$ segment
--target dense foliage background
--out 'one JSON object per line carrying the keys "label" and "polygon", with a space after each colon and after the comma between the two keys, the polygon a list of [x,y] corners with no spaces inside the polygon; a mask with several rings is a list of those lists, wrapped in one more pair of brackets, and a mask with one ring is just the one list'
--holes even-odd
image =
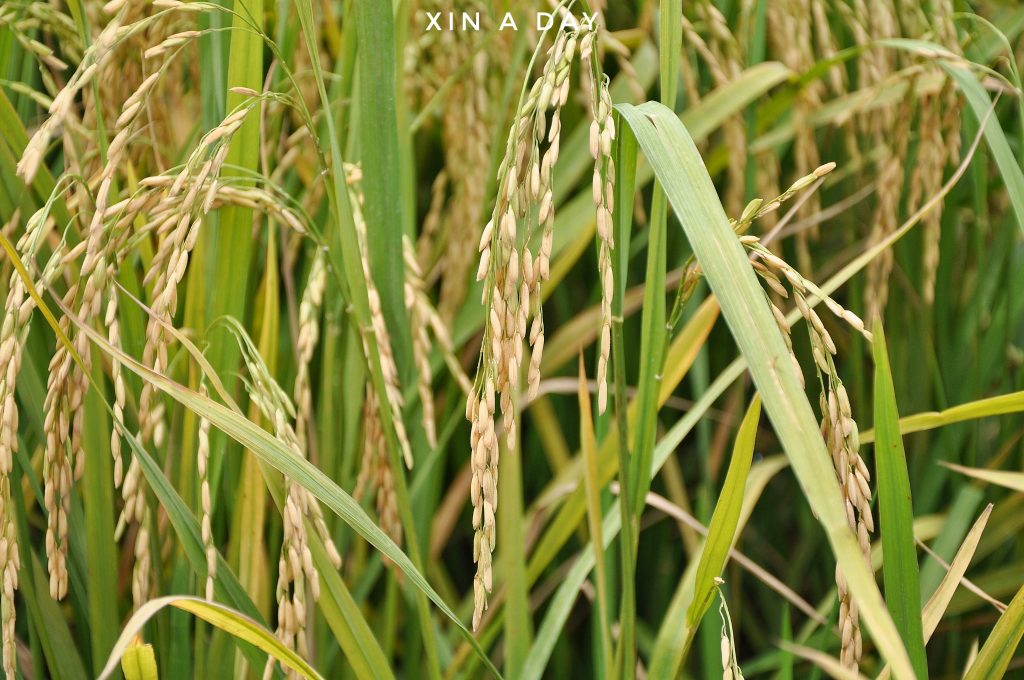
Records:
{"label": "dense foliage background", "polygon": [[[892,663],[897,677],[995,677],[1023,672],[1014,652],[1024,630],[1024,471],[1024,95],[1019,78],[1024,12],[1016,3],[946,0],[632,0],[612,3],[433,0],[6,1],[0,4],[0,293],[0,564],[4,667],[8,676],[82,678],[108,670],[129,678],[301,675],[332,677],[858,677]],[[539,11],[555,18],[549,30],[537,30]],[[520,30],[500,30],[508,11]]]}

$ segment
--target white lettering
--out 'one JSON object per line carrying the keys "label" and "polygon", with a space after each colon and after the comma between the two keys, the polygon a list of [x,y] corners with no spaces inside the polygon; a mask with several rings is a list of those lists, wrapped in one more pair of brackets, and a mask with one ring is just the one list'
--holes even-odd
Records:
{"label": "white lettering", "polygon": [[462,30],[468,30],[466,26],[472,26],[473,30],[480,31],[480,13],[477,11],[473,17],[468,12],[464,12],[462,16]]}
{"label": "white lettering", "polygon": [[511,12],[506,12],[501,23],[499,27],[499,31],[504,31],[507,27],[514,31],[518,31],[518,27],[513,17]]}
{"label": "white lettering", "polygon": [[548,30],[552,26],[554,18],[553,13],[539,12],[537,14],[537,30],[542,31]]}
{"label": "white lettering", "polygon": [[577,29],[579,25],[574,15],[570,13],[566,13],[564,16],[560,26],[560,30],[563,31],[568,28],[573,29]]}
{"label": "white lettering", "polygon": [[587,14],[585,11],[582,15],[582,27],[587,30],[594,30],[596,23],[597,13],[591,14]]}
{"label": "white lettering", "polygon": [[439,21],[441,16],[441,12],[432,13],[428,11],[427,15],[429,23],[426,31],[435,30],[442,31]]}

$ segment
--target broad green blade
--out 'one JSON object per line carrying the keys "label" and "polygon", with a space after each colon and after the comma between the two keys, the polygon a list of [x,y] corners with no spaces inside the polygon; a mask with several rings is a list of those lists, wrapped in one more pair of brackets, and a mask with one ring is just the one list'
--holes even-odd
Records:
{"label": "broad green blade", "polygon": [[653,167],[703,269],[735,339],[746,361],[770,418],[815,515],[827,533],[832,548],[876,644],[899,678],[914,678],[913,667],[848,523],[832,464],[807,397],[791,363],[781,332],[765,302],[764,295],[743,249],[732,230],[704,164],[687,131],[672,112],[660,104],[650,102],[638,107],[620,103],[619,109],[637,137],[641,149]]}
{"label": "broad green blade", "polygon": [[403,208],[399,159],[396,76],[395,30],[392,6],[390,2],[357,2],[356,7],[359,48],[358,71],[358,127],[363,173],[364,210],[368,231],[367,247],[372,275],[380,296],[381,306],[391,337],[395,357],[400,376],[409,375],[411,339],[404,303]]}

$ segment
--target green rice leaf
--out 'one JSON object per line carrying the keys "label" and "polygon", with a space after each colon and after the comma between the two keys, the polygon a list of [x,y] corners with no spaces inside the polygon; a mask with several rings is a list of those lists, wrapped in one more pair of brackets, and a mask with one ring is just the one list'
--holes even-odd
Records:
{"label": "green rice leaf", "polygon": [[1004,677],[1010,663],[1024,633],[1024,587],[1021,587],[1006,610],[1000,617],[979,652],[977,657],[966,673],[965,680],[981,680]]}
{"label": "green rice leaf", "polygon": [[[903,417],[899,419],[900,433],[906,434],[934,429],[961,422],[1008,414],[1024,412],[1024,390],[965,403],[936,412],[925,412]],[[869,443],[875,440],[875,430],[866,430],[861,436],[861,443]]]}
{"label": "green rice leaf", "polygon": [[1024,493],[1024,473],[971,467],[940,461],[940,464],[954,471],[972,478],[1019,492]]}
{"label": "green rice leaf", "polygon": [[[151,600],[140,607],[127,622],[110,655],[99,677],[103,680],[109,676],[117,666],[124,652],[130,648],[148,620],[161,610],[169,606],[188,612],[239,639],[256,646],[307,679],[321,679],[319,673],[293,651],[284,645],[272,632],[243,614],[221,604],[193,597],[170,596]],[[147,678],[152,676],[144,674]]]}
{"label": "green rice leaf", "polygon": [[159,675],[154,651],[151,644],[141,644],[136,640],[125,649],[121,657],[120,665],[126,680],[158,680]]}
{"label": "green rice leaf", "polygon": [[664,106],[650,102],[637,108],[624,103],[617,106],[632,129],[664,189],[715,294],[762,397],[764,405],[794,469],[802,489],[825,532],[875,641],[899,678],[914,678],[910,660],[849,526],[835,474],[807,397],[791,364],[785,342],[764,300],[764,295],[740,243],[733,232],[695,145],[676,116]]}
{"label": "green rice leaf", "polygon": [[[989,503],[969,531],[937,588],[924,606],[921,617],[924,638],[926,645],[934,633],[963,578],[978,546],[985,527],[991,514],[993,506]],[[879,675],[878,680],[888,680],[890,673],[887,665]]]}
{"label": "green rice leaf", "polygon": [[580,439],[585,468],[584,482],[587,502],[588,527],[591,538],[590,546],[594,547],[598,606],[598,628],[597,635],[600,641],[603,668],[600,673],[603,677],[612,670],[611,630],[609,616],[608,588],[604,548],[601,538],[602,532],[601,490],[598,479],[597,447],[589,391],[587,385],[584,361],[580,354],[579,365],[578,397],[580,412]]}
{"label": "green rice leaf", "polygon": [[913,509],[907,464],[899,424],[899,418],[884,332],[880,322],[873,327],[873,354],[875,366],[874,385],[874,413],[877,438],[875,445],[876,480],[878,487],[879,525],[885,558],[883,564],[886,603],[905,644],[918,678],[927,678],[928,674],[921,623],[919,572],[913,532]]}
{"label": "green rice leaf", "polygon": [[394,354],[400,375],[409,375],[411,339],[404,304],[404,274],[401,176],[398,137],[395,36],[393,9],[390,2],[357,2],[356,9],[359,46],[358,75],[358,129],[361,152],[365,201],[364,211],[369,234],[373,236],[367,240],[371,271],[381,299],[381,307],[391,336]]}
{"label": "green rice leaf", "polygon": [[761,408],[760,397],[755,395],[741,423],[737,433],[723,487],[708,527],[708,533],[696,573],[694,595],[686,616],[688,626],[695,629],[712,602],[716,589],[715,579],[721,574],[735,539],[747,478],[752,461]]}

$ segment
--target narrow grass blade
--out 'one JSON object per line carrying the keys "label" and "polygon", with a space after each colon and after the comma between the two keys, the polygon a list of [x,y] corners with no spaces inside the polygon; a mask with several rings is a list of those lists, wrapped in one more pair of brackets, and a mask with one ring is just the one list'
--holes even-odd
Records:
{"label": "narrow grass blade", "polygon": [[939,461],[941,465],[959,473],[975,479],[1019,492],[1024,493],[1024,473],[1012,472],[982,468],[974,468],[946,462]]}
{"label": "narrow grass blade", "polygon": [[581,354],[579,358],[579,376],[578,399],[580,414],[580,439],[585,468],[584,478],[587,504],[588,525],[591,542],[595,552],[595,568],[597,587],[598,621],[598,634],[601,646],[601,656],[605,670],[599,675],[606,678],[612,667],[612,657],[611,632],[609,617],[608,587],[606,571],[605,555],[601,538],[602,534],[601,490],[598,478],[597,444],[594,429],[589,390],[587,384],[584,362]]}
{"label": "narrow grass blade", "polygon": [[[961,422],[1008,414],[1018,413],[1024,411],[1024,391],[1019,391],[964,403],[936,412],[923,412],[900,418],[900,433],[906,434],[934,429]],[[874,442],[875,430],[868,430],[861,434],[861,443]]]}
{"label": "narrow grass blade", "polygon": [[[922,625],[925,644],[930,640],[963,578],[972,559],[992,511],[993,506],[989,503],[968,533],[936,590],[924,606],[922,613]],[[877,680],[888,680],[890,674],[889,667],[884,667]]]}
{"label": "narrow grass blade", "polygon": [[501,538],[498,548],[498,563],[504,570],[504,582],[506,594],[506,612],[504,624],[505,658],[505,672],[509,678],[518,676],[531,642],[532,630],[529,602],[529,591],[525,575],[526,547],[523,512],[522,465],[522,452],[517,441],[516,449],[508,449],[507,442],[501,442],[502,450],[499,463],[498,495],[501,499],[498,509],[498,534]]}
{"label": "narrow grass blade", "polygon": [[1024,633],[1024,587],[1020,588],[1008,608],[1000,617],[965,676],[965,680],[982,680],[990,678],[1001,678],[1005,676],[1008,667]]}
{"label": "narrow grass blade", "polygon": [[712,602],[716,589],[715,580],[721,573],[736,535],[747,478],[752,461],[761,408],[760,396],[755,396],[742,421],[737,433],[728,470],[722,490],[714,510],[696,574],[693,599],[687,612],[687,625],[695,629]]}
{"label": "narrow grass blade", "polygon": [[790,643],[783,642],[779,645],[785,650],[800,658],[804,659],[812,663],[836,680],[866,680],[865,676],[842,665],[839,660],[819,650],[804,646]]}
{"label": "narrow grass blade", "polygon": [[881,323],[876,322],[873,329],[874,385],[874,414],[877,437],[875,447],[876,480],[878,487],[879,525],[884,554],[883,568],[886,602],[894,622],[900,633],[918,678],[927,678],[928,674],[921,623],[919,571],[913,533],[913,510],[909,478],[899,422],[895,393],[884,332]]}
{"label": "narrow grass blade", "polygon": [[[116,515],[112,474],[112,464],[109,447],[110,430],[102,394],[91,390],[86,396],[84,406],[86,414],[85,449],[87,460],[83,477],[84,485],[83,500],[87,537],[87,558],[89,617],[93,673],[98,672],[103,655],[117,637],[118,608],[117,603],[117,573],[109,567],[110,556],[117,553],[114,538],[114,519]],[[103,379],[100,353],[93,349],[93,379],[99,381]]]}
{"label": "narrow grass blade", "polygon": [[812,410],[791,363],[784,340],[764,300],[764,295],[740,243],[734,234],[698,152],[685,129],[672,112],[663,106],[650,102],[639,107],[622,104],[617,106],[635,133],[641,149],[653,167],[683,227],[752,374],[770,418],[810,504],[825,531],[875,641],[899,678],[914,678],[912,666],[848,523],[834,471]]}
{"label": "narrow grass blade", "polygon": [[165,607],[174,607],[190,613],[239,639],[254,645],[308,679],[321,679],[319,673],[293,651],[284,645],[273,633],[248,617],[223,605],[193,597],[171,596],[151,600],[140,607],[127,622],[110,655],[105,666],[99,676],[100,680],[107,678],[117,666],[123,653],[129,648],[148,620]]}
{"label": "narrow grass blade", "polygon": [[988,504],[968,533],[950,565],[950,569],[943,578],[938,588],[925,605],[922,614],[923,633],[926,641],[930,639],[937,627],[956,590],[964,576],[977,548],[993,508],[992,504]]}

